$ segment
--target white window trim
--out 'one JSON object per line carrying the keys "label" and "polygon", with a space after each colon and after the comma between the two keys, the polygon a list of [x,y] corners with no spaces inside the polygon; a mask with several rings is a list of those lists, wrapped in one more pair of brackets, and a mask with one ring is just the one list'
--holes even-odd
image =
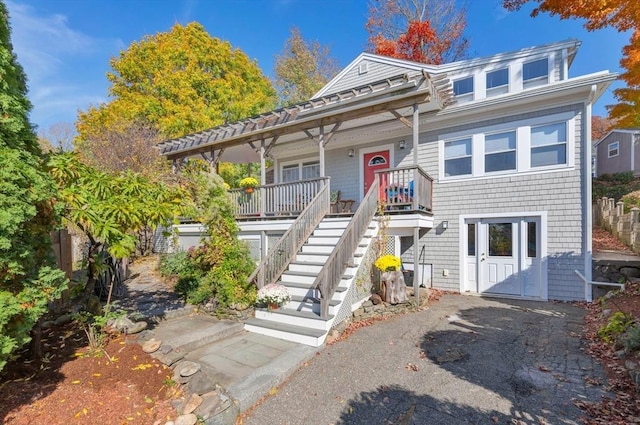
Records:
{"label": "white window trim", "polygon": [[447,142],[453,142],[466,140],[470,140],[471,144],[471,154],[449,159],[457,159],[471,157],[471,174],[467,174],[456,176],[449,176],[452,177],[466,177],[473,176],[476,167],[474,155],[475,149],[475,143],[473,137],[464,137],[460,138],[451,140],[446,140],[443,144],[443,158],[444,158],[443,165],[443,174],[444,172],[444,168],[447,158],[444,157],[444,152],[446,148],[445,146]]}
{"label": "white window trim", "polygon": [[453,96],[460,102],[465,102],[472,101],[478,98],[477,94],[477,81],[476,83],[477,78],[475,73],[470,73],[472,74],[461,75],[453,80],[452,81],[452,89],[455,82],[465,80],[471,78],[472,80],[473,89],[469,92]]}
{"label": "white window trim", "polygon": [[[490,97],[508,93],[511,91],[511,68],[508,63],[506,66],[499,68],[487,70],[484,74],[485,78],[485,97]],[[488,80],[487,79],[487,75],[491,73],[504,70],[508,71],[507,72],[507,82],[504,84],[492,87],[491,88],[487,87]]]}
{"label": "white window trim", "polygon": [[278,167],[278,182],[282,184],[283,171],[284,167],[294,165],[298,165],[299,179],[302,175],[302,167],[303,163],[314,162],[319,162],[319,157],[315,155],[314,157],[310,157],[302,159],[279,162]]}
{"label": "white window trim", "polygon": [[[572,112],[537,117],[526,120],[514,121],[492,126],[483,127],[471,130],[442,134],[438,136],[439,176],[439,183],[490,178],[507,175],[518,175],[548,172],[566,171],[575,167],[575,157],[576,135],[575,123],[576,113]],[[565,122],[567,127],[566,136],[566,164],[537,167],[530,167],[531,148],[530,143],[530,129],[537,126],[557,123]],[[516,131],[516,170],[508,170],[488,173],[484,173],[484,135],[504,132]],[[454,176],[444,176],[444,148],[445,142],[462,139],[472,137],[472,175]]]}
{"label": "white window trim", "polygon": [[[607,148],[608,150],[608,158],[611,158],[619,156],[620,150],[620,145],[619,141],[614,141],[616,142],[609,143]],[[614,150],[616,151],[615,155],[613,155],[610,153]],[[613,148],[613,145],[615,145],[615,148]]]}

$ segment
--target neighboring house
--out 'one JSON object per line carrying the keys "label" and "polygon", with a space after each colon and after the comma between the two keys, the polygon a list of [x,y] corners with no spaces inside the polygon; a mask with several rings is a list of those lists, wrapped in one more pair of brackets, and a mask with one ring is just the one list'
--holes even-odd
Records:
{"label": "neighboring house", "polygon": [[595,177],[605,174],[612,174],[631,171],[636,176],[640,175],[640,129],[614,129],[594,144],[595,152]]}
{"label": "neighboring house", "polygon": [[[258,286],[279,280],[294,293],[294,301],[277,312],[256,312],[256,321],[246,324],[248,329],[316,345],[321,344],[328,329],[346,317],[367,297],[361,274],[372,261],[371,239],[381,232],[385,238],[383,252],[401,255],[405,268],[414,270],[414,288],[419,284],[464,293],[539,300],[591,300],[591,106],[617,76],[606,71],[570,78],[568,71],[581,42],[570,40],[491,56],[435,66],[362,53],[310,101],[162,143],[159,151],[179,168],[180,160],[193,155],[212,161],[260,161],[264,181],[266,157],[273,159],[275,183],[258,188],[251,194],[231,190],[243,237],[252,244],[254,255],[262,260],[254,278]],[[329,201],[331,191],[340,190],[342,199],[353,201],[353,213],[345,212]],[[378,205],[382,205],[386,218],[379,221]]]}

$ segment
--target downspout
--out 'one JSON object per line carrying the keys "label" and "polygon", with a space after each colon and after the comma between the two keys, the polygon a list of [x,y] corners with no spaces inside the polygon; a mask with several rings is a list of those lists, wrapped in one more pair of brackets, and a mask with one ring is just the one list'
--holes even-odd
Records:
{"label": "downspout", "polygon": [[[421,279],[422,270],[419,264],[419,257],[418,252],[420,236],[419,233],[419,227],[414,227],[413,241],[414,271],[413,283],[414,295],[416,306],[420,306],[420,295],[419,286]],[[419,131],[419,106],[417,103],[413,105],[413,122],[412,126],[413,134],[413,162],[414,166],[418,166],[418,153]],[[417,171],[414,169],[414,176],[417,176]],[[414,184],[417,184],[417,179],[414,177]],[[417,194],[417,185],[415,188]]]}
{"label": "downspout", "polygon": [[597,90],[597,85],[591,85],[591,90],[585,104],[585,118],[583,121],[583,129],[584,133],[583,142],[583,171],[585,180],[583,197],[584,201],[584,216],[585,236],[583,245],[584,261],[585,297],[586,301],[591,302],[593,298],[592,289],[592,285],[587,283],[592,280],[592,228],[593,224],[592,209],[592,189],[591,156],[592,146],[591,133],[592,103],[595,97]]}

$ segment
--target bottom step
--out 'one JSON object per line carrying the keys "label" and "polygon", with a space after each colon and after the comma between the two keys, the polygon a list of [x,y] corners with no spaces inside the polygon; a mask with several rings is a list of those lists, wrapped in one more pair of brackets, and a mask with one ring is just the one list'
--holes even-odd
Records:
{"label": "bottom step", "polygon": [[327,332],[322,330],[292,325],[254,318],[250,318],[245,323],[245,330],[256,333],[316,347],[322,346],[326,338]]}

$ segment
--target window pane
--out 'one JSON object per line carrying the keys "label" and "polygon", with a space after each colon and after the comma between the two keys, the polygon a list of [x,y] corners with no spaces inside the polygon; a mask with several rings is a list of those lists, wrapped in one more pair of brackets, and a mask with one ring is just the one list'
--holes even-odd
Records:
{"label": "window pane", "polygon": [[303,164],[302,169],[302,180],[319,178],[320,176],[320,167],[318,162],[310,162],[312,163],[307,163]]}
{"label": "window pane", "polygon": [[486,76],[486,88],[488,89],[505,85],[507,85],[509,81],[508,79],[509,75],[508,68],[503,69],[487,73]]}
{"label": "window pane", "polygon": [[490,154],[485,156],[485,172],[492,172],[508,170],[516,170],[516,151],[511,151],[509,152],[505,152],[494,154]]}
{"label": "window pane", "polygon": [[562,164],[566,164],[566,144],[554,145],[532,148],[531,153],[531,166],[533,167]]}
{"label": "window pane", "polygon": [[614,142],[608,145],[608,156],[611,157],[617,156],[619,153],[619,144],[618,142]]}
{"label": "window pane", "polygon": [[536,222],[527,222],[527,257],[532,258],[537,258],[537,241]]}
{"label": "window pane", "polygon": [[457,159],[445,160],[445,176],[468,175],[472,173],[472,162],[471,157],[466,157]]}
{"label": "window pane", "polygon": [[473,92],[474,88],[473,87],[473,77],[469,77],[464,79],[458,80],[453,82],[453,87],[454,95],[458,96],[464,94]]}
{"label": "window pane", "polygon": [[503,133],[488,135],[485,136],[485,153],[491,153],[512,150],[516,150],[516,136],[515,132],[510,132],[506,133]]}
{"label": "window pane", "polygon": [[546,76],[548,75],[548,58],[543,59],[523,64],[523,80],[528,80]]}
{"label": "window pane", "polygon": [[470,256],[475,256],[476,254],[476,243],[475,238],[476,236],[475,223],[471,223],[467,225],[467,240],[468,244],[467,249],[467,255]]}
{"label": "window pane", "polygon": [[283,167],[282,174],[282,182],[294,182],[299,180],[299,170],[298,165],[290,165],[292,166],[287,166]]}
{"label": "window pane", "polygon": [[558,123],[537,127],[533,127],[531,130],[531,146],[541,146],[566,142],[566,123]]}
{"label": "window pane", "polygon": [[453,158],[457,158],[465,156],[471,155],[471,139],[465,139],[463,140],[453,141],[445,143],[445,159]]}
{"label": "window pane", "polygon": [[488,225],[489,233],[489,256],[512,256],[512,223],[493,223]]}

